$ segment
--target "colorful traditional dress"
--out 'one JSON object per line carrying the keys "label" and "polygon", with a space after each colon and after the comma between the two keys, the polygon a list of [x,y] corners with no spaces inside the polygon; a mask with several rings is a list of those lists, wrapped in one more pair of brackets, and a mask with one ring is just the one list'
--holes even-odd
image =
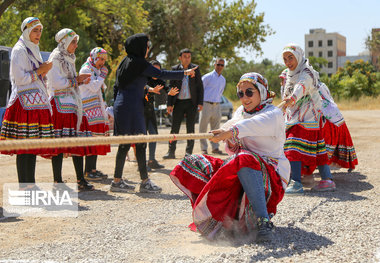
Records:
{"label": "colorful traditional dress", "polygon": [[286,68],[281,74],[282,82],[281,91],[282,99],[291,98],[295,103],[291,106],[287,107],[285,112],[286,134],[286,141],[284,146],[285,154],[289,161],[302,161],[303,174],[311,174],[307,167],[315,167],[321,165],[327,164],[328,158],[323,135],[321,117],[321,98],[319,94],[317,85],[318,83],[319,75],[312,67],[304,56],[303,50],[298,45],[292,45],[284,48],[283,53],[290,52],[297,58],[298,64],[297,68],[293,72]]}
{"label": "colorful traditional dress", "polygon": [[[285,125],[282,112],[276,107],[270,104],[271,100],[267,100],[266,92],[262,97],[262,103],[252,112],[246,112],[241,105],[234,114],[233,118],[222,126],[223,130],[232,130],[234,135],[230,142],[234,145],[231,149],[226,142],[226,150],[230,157],[224,160],[206,155],[188,155],[174,169],[170,175],[173,182],[190,198],[193,208],[193,222],[198,230],[209,239],[213,239],[225,230],[238,229],[243,232],[253,230],[255,223],[254,213],[240,182],[237,174],[240,169],[246,167],[262,172],[268,214],[275,215],[278,204],[282,199],[290,177],[290,167],[289,162],[285,156],[283,147],[285,140]],[[261,95],[264,88],[260,88]]]}
{"label": "colorful traditional dress", "polygon": [[[82,103],[79,92],[78,84],[76,79],[75,60],[75,55],[68,52],[67,47],[75,37],[79,37],[73,30],[69,29],[60,31],[56,36],[56,41],[59,43],[57,48],[53,50],[48,60],[53,62],[53,66],[48,75],[48,84],[50,95],[50,100],[53,111],[53,118],[55,131],[55,135],[57,138],[66,137],[83,137],[92,136],[87,119],[82,107]],[[63,153],[68,153],[81,156],[96,154],[96,147],[72,147],[68,148],[60,148],[59,151]]]}
{"label": "colorful traditional dress", "polygon": [[[12,50],[10,66],[10,77],[12,86],[12,90],[11,94],[4,117],[1,129],[0,139],[4,140],[19,139],[29,139],[54,138],[54,129],[52,117],[52,109],[49,102],[46,84],[46,79],[37,74],[37,70],[43,62],[38,46],[29,40],[29,34],[33,28],[41,24],[38,18],[32,17],[25,20],[22,27],[23,33],[22,35]],[[47,156],[55,153],[55,149],[33,149],[27,150],[2,151],[3,154],[30,154]]]}
{"label": "colorful traditional dress", "polygon": [[334,101],[327,86],[324,83],[320,82],[318,86],[320,94],[322,98],[322,107],[321,109],[325,119],[323,130],[324,138],[329,159],[328,164],[335,164],[343,168],[354,169],[358,162],[355,150],[350,133],[348,129],[343,116],[339,110],[337,105]]}
{"label": "colorful traditional dress", "polygon": [[[80,93],[83,105],[83,109],[86,114],[90,130],[93,136],[109,136],[109,124],[107,114],[105,109],[106,105],[103,98],[103,93],[106,88],[104,82],[108,71],[105,67],[98,69],[94,66],[99,55],[107,53],[103,48],[95,48],[91,51],[90,56],[82,66],[79,74],[91,74],[91,81],[87,84],[83,84],[79,86]],[[100,145],[96,146],[98,155],[104,155],[111,151],[110,145]]]}

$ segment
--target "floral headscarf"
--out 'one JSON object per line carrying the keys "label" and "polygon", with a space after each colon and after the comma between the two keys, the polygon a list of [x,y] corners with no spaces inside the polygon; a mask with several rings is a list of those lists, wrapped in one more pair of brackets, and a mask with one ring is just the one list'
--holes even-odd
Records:
{"label": "floral headscarf", "polygon": [[254,72],[249,72],[251,73],[246,73],[242,75],[237,85],[237,92],[239,89],[239,85],[243,82],[249,82],[253,84],[259,91],[261,99],[260,105],[264,104],[271,103],[275,95],[275,93],[271,91],[269,91],[268,87],[268,83],[266,79],[261,74]]}
{"label": "floral headscarf", "polygon": [[97,47],[91,50],[89,58],[87,60],[91,65],[95,67],[95,65],[97,61],[100,57],[107,57],[107,51],[104,49],[100,47]]}

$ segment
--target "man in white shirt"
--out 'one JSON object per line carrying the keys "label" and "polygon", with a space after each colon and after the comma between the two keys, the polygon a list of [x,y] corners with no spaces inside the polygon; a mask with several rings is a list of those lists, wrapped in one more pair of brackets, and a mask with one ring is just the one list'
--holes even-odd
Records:
{"label": "man in white shirt", "polygon": [[[221,108],[220,104],[222,95],[226,85],[226,81],[222,74],[223,68],[224,70],[225,60],[222,58],[217,58],[214,65],[215,68],[212,72],[205,74],[202,78],[204,89],[204,99],[203,110],[200,115],[199,132],[203,133],[207,132],[207,127],[210,123],[210,130],[214,130],[219,129],[221,117]],[[217,154],[224,154],[219,149],[219,144],[211,141],[212,153]],[[206,139],[200,139],[202,154],[207,154],[207,147],[208,147]]]}

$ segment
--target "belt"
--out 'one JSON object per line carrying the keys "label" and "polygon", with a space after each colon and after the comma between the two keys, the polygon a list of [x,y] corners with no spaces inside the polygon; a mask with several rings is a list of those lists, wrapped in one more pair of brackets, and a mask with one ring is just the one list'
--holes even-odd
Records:
{"label": "belt", "polygon": [[209,104],[216,105],[220,104],[220,102],[214,102],[204,101],[204,102]]}

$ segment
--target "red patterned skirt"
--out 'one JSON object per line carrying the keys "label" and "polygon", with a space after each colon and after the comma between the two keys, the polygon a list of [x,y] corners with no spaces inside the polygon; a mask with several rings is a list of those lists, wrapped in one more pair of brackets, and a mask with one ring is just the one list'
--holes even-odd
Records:
{"label": "red patterned skirt", "polygon": [[327,120],[323,128],[324,137],[326,145],[328,156],[328,163],[329,165],[333,163],[338,165],[343,168],[354,169],[358,162],[355,150],[350,133],[347,127],[346,123],[344,123],[339,127],[335,125]]}
{"label": "red patterned skirt", "polygon": [[[53,122],[49,109],[41,109],[25,110],[22,106],[18,97],[15,101],[5,112],[2,124],[0,136],[0,140],[29,139],[36,139],[55,138]],[[3,154],[33,154],[48,157],[56,154],[57,152],[55,148],[47,149],[14,150],[0,152]]]}
{"label": "red patterned skirt", "polygon": [[289,161],[302,161],[302,174],[312,174],[316,167],[320,165],[328,164],[328,157],[322,130],[310,130],[306,129],[300,125],[294,125],[286,131],[286,141],[284,145],[284,150],[285,154]]}
{"label": "red patterned skirt", "polygon": [[186,156],[173,170],[170,175],[172,180],[190,199],[193,209],[193,222],[197,229],[205,236],[210,239],[214,239],[221,230],[229,230],[237,226],[242,232],[246,232],[253,228],[255,224],[253,211],[240,183],[237,173],[242,167],[248,167],[262,172],[268,213],[275,214],[277,205],[282,199],[284,194],[280,176],[276,172],[273,166],[265,162],[261,157],[254,153],[242,149],[240,152],[229,157],[226,161],[206,155],[196,155]]}
{"label": "red patterned skirt", "polygon": [[[89,128],[92,133],[93,136],[109,136],[109,128],[108,124],[104,123],[99,124],[89,125]],[[93,146],[97,148],[96,149],[97,155],[105,155],[111,151],[111,149],[110,145],[96,145],[98,146]]]}
{"label": "red patterned skirt", "polygon": [[[85,115],[83,115],[82,120],[79,131],[76,130],[77,122],[77,115],[74,113],[62,113],[57,110],[56,104],[54,99],[52,99],[51,102],[53,113],[53,119],[55,134],[55,138],[72,137],[92,137],[92,133],[91,133],[87,119]],[[82,146],[78,147],[71,147],[59,148],[57,149],[58,153],[66,153],[78,156],[97,155],[97,150],[96,146]]]}

